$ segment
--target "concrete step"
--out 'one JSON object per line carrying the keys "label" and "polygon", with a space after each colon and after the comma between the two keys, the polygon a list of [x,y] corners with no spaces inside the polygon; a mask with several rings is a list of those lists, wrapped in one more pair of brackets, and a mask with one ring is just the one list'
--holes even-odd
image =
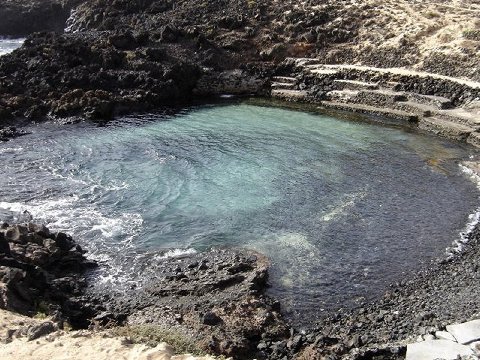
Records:
{"label": "concrete step", "polygon": [[345,80],[335,79],[337,80],[333,80],[333,85],[336,90],[377,90],[379,87],[378,83],[372,83],[360,81],[352,80]]}
{"label": "concrete step", "polygon": [[473,356],[473,351],[469,347],[447,340],[431,340],[407,345],[406,360],[433,360],[437,359],[452,360],[465,356]]}
{"label": "concrete step", "polygon": [[297,81],[298,80],[294,77],[280,76],[273,76],[272,79],[273,82],[282,83],[288,83],[295,84]]}
{"label": "concrete step", "polygon": [[352,102],[353,99],[357,96],[359,91],[355,90],[350,90],[344,89],[346,90],[333,90],[326,93],[326,95],[327,99],[331,101],[342,102]]}
{"label": "concrete step", "polygon": [[299,90],[277,89],[273,89],[271,92],[271,97],[291,101],[299,101],[306,100],[307,98],[307,92],[305,91]]}
{"label": "concrete step", "polygon": [[466,141],[470,134],[476,131],[476,129],[466,125],[436,117],[424,117],[420,119],[418,126],[420,129],[432,132],[438,135],[448,138],[460,141]]}
{"label": "concrete step", "polygon": [[410,101],[419,103],[425,105],[429,105],[434,107],[438,109],[448,109],[453,107],[451,100],[444,97],[437,96],[425,95],[414,93],[406,93],[406,95]]}
{"label": "concrete step", "polygon": [[293,83],[292,83],[273,82],[270,87],[277,89],[291,89],[295,87],[297,85]]}
{"label": "concrete step", "polygon": [[329,109],[359,113],[378,116],[400,123],[412,124],[416,124],[419,119],[417,115],[403,111],[399,110],[379,107],[370,106],[362,104],[346,103],[331,101],[322,101],[321,103],[322,107]]}

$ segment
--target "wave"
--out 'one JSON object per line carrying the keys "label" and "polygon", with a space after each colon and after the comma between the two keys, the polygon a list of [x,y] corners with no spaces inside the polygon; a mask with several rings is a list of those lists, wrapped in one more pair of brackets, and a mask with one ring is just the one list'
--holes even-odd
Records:
{"label": "wave", "polygon": [[[446,249],[447,258],[451,258],[457,254],[461,253],[464,249],[466,244],[468,244],[469,240],[469,235],[480,223],[480,206],[475,211],[475,212],[469,215],[467,223],[464,229],[460,234],[459,238],[454,240],[453,244]],[[459,164],[461,171],[469,177],[471,181],[475,183],[478,189],[480,189],[480,169],[477,162],[470,161],[466,161]]]}
{"label": "wave", "polygon": [[[81,202],[79,196],[73,194],[72,196],[29,203],[13,202],[0,202],[0,208],[11,212],[15,220],[25,213],[30,214],[33,221],[42,222],[54,231],[64,231],[80,238],[79,240],[85,240],[100,235],[104,240],[119,236],[124,237],[119,243],[123,246],[130,244],[134,237],[138,234],[143,223],[143,219],[141,215],[137,213],[125,213],[114,216],[107,216],[94,207],[94,205]],[[89,248],[101,247],[98,241],[93,242],[89,242]]]}

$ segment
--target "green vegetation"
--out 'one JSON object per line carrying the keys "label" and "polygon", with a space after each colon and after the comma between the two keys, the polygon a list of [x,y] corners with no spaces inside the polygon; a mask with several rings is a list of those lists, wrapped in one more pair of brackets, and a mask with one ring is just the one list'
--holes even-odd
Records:
{"label": "green vegetation", "polygon": [[47,303],[43,301],[40,301],[35,303],[35,307],[36,311],[35,315],[33,317],[36,319],[46,319],[49,313],[49,307]]}
{"label": "green vegetation", "polygon": [[146,344],[153,347],[157,346],[160,342],[165,342],[174,348],[175,353],[180,354],[189,353],[193,355],[206,355],[193,340],[185,335],[171,330],[167,330],[161,327],[152,325],[135,325],[133,326],[120,327],[112,329],[112,333],[117,336],[124,336],[129,338],[134,343]]}
{"label": "green vegetation", "polygon": [[480,29],[468,29],[464,31],[463,32],[462,34],[464,38],[469,40],[480,41]]}
{"label": "green vegetation", "polygon": [[441,16],[441,14],[439,12],[435,11],[429,11],[425,13],[424,16],[429,19],[437,18]]}

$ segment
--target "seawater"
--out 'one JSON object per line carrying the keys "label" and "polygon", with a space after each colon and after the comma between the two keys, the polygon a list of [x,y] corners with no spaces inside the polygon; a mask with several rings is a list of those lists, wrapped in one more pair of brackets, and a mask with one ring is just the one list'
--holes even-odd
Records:
{"label": "seawater", "polygon": [[20,47],[23,43],[25,39],[23,38],[9,39],[11,38],[0,38],[0,56],[7,54]]}
{"label": "seawater", "polygon": [[458,162],[477,155],[473,149],[438,138],[367,123],[343,121],[329,116],[242,103],[191,107],[170,115],[151,114],[122,117],[103,128],[84,123],[65,126],[47,123],[30,126],[31,134],[0,144],[0,219],[10,221],[32,218],[53,228],[69,232],[88,250],[91,257],[106,265],[98,275],[98,283],[116,287],[128,286],[142,277],[141,264],[146,254],[157,254],[157,259],[207,250],[212,247],[229,246],[253,249],[267,255],[272,263],[269,293],[281,299],[285,312],[302,324],[310,324],[315,315],[342,307],[352,306],[380,295],[388,285],[445,253],[445,249],[457,239],[478,204],[478,189],[462,171]]}

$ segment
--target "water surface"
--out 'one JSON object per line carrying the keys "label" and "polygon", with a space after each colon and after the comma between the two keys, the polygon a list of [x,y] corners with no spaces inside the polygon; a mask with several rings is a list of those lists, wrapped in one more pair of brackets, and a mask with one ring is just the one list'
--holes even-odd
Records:
{"label": "water surface", "polygon": [[474,185],[461,171],[458,161],[475,155],[474,150],[441,139],[360,122],[349,122],[310,113],[242,104],[204,106],[185,110],[174,115],[149,115],[125,117],[104,128],[86,124],[62,126],[46,123],[31,128],[33,134],[0,144],[0,217],[9,220],[30,215],[54,228],[67,230],[90,251],[91,256],[108,264],[99,280],[120,287],[142,275],[139,264],[146,253],[158,252],[159,258],[208,249],[213,246],[238,246],[257,250],[269,256],[273,265],[270,292],[281,300],[285,310],[303,324],[311,322],[314,314],[355,304],[380,295],[387,285],[443,254],[462,229],[477,206],[478,193]]}
{"label": "water surface", "polygon": [[23,38],[12,39],[10,38],[1,38],[0,36],[0,56],[7,54],[20,47],[23,43],[25,39]]}

